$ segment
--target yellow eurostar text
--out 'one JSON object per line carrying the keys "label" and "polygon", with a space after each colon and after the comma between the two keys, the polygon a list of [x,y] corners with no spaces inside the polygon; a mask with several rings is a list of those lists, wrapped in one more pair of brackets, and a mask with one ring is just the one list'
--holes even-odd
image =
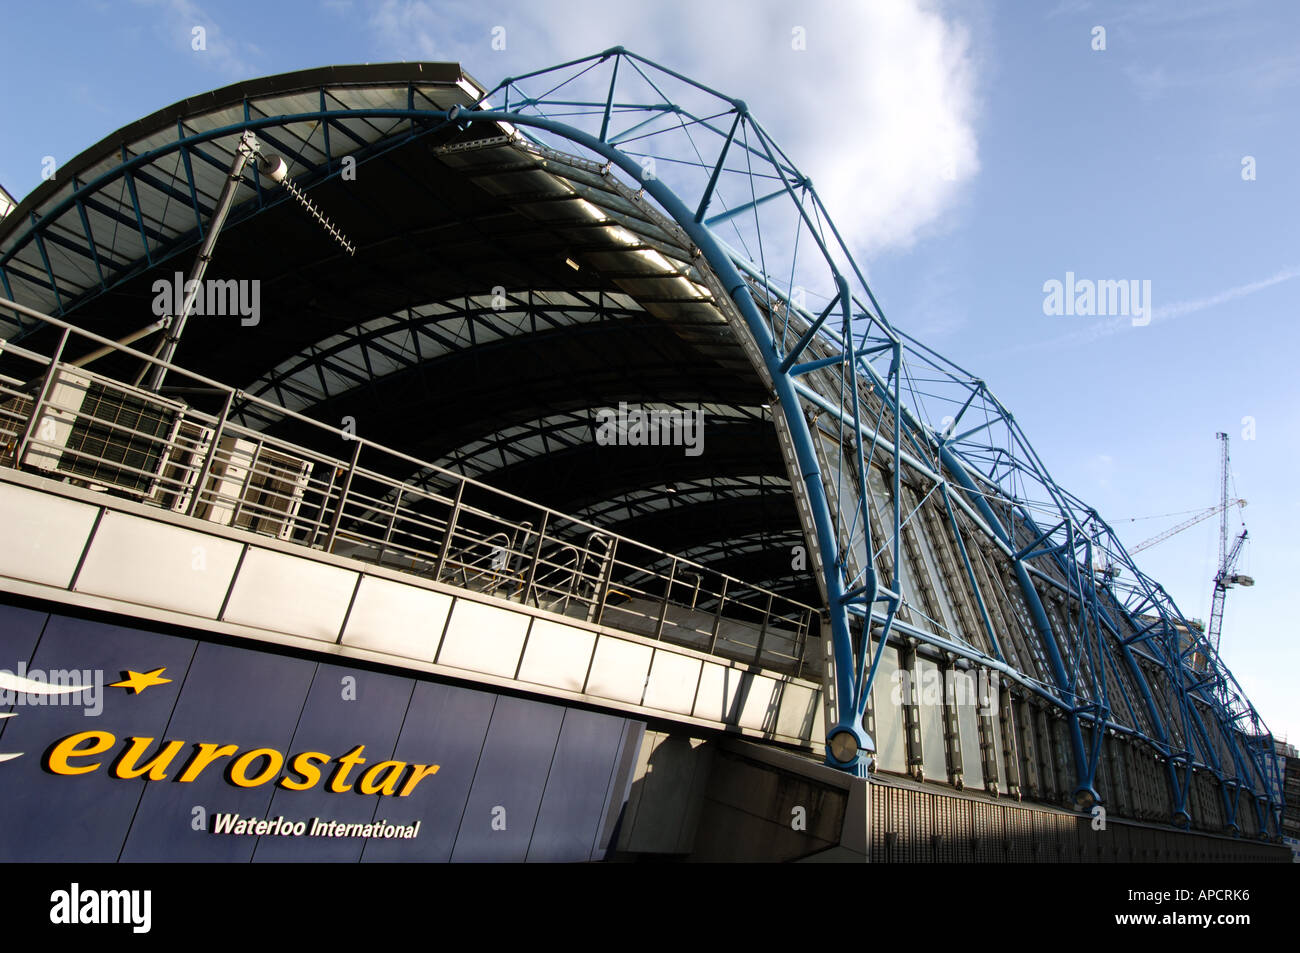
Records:
{"label": "yellow eurostar text", "polygon": [[[410,795],[422,780],[437,773],[440,766],[392,760],[376,762],[353,779],[353,771],[366,764],[364,744],[336,757],[320,751],[303,751],[289,758],[276,748],[258,747],[241,752],[237,745],[202,742],[195,743],[173,780],[184,784],[197,780],[209,767],[226,758],[225,775],[227,782],[247,789],[275,781],[284,789],[303,792],[317,786],[328,769],[327,789],[335,793],[355,792],[403,797]],[[96,772],[104,762],[86,760],[107,753],[117,742],[117,737],[108,731],[92,730],[68,735],[50,747],[45,766],[52,774],[78,775]],[[178,740],[167,741],[146,761],[141,762],[155,741],[153,737],[128,737],[107,771],[114,777],[127,780],[144,777],[151,781],[163,781],[186,742]],[[288,761],[288,771],[280,773]]]}

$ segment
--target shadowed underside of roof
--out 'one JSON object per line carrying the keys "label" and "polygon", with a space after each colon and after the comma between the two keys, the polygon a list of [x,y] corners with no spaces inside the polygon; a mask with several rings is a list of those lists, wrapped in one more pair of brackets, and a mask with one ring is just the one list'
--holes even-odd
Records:
{"label": "shadowed underside of roof", "polygon": [[[351,257],[303,209],[255,175],[241,189],[205,277],[212,282],[257,282],[257,317],[194,315],[175,356],[179,364],[328,423],[353,426],[366,437],[566,512],[601,515],[603,525],[669,551],[698,554],[720,569],[815,599],[812,577],[791,571],[790,551],[803,538],[763,388],[715,299],[702,263],[681,230],[637,195],[590,163],[442,124],[324,113],[421,104],[430,109],[472,103],[483,91],[451,63],[321,69],[243,83],[177,104],[121,130],[70,162],[0,225],[3,276],[15,299],[115,339],[157,319],[158,281],[179,285],[191,264],[238,140],[237,132],[212,135],[243,118],[320,113],[318,121],[269,123],[256,131],[263,149],[279,153],[313,202],[357,248]],[[619,406],[702,414],[704,447],[696,454],[681,446],[606,446],[596,439],[598,411]],[[235,406],[235,419],[287,439],[320,442],[308,427]],[[41,242],[16,225],[33,217],[57,219]],[[138,371],[111,357],[96,362],[96,371],[129,378]],[[6,336],[28,342],[50,333],[10,325]],[[103,187],[69,202],[70,190],[98,178]],[[114,171],[143,156],[125,175]]]}

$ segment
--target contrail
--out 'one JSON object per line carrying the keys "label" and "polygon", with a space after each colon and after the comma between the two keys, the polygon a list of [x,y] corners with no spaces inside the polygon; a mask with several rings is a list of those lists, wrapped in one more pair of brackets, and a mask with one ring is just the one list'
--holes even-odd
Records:
{"label": "contrail", "polygon": [[[1214,307],[1229,301],[1248,296],[1266,288],[1300,277],[1300,265],[1294,265],[1283,269],[1266,278],[1230,288],[1209,296],[1175,302],[1155,308],[1152,313],[1153,322],[1172,319]],[[1001,350],[1001,354],[1016,353],[1054,347],[1059,345],[1088,343],[1120,332],[1130,327],[1132,323],[1128,317],[1116,317],[1059,337],[1041,341],[1029,342]]]}
{"label": "contrail", "polygon": [[1153,313],[1154,320],[1177,317],[1215,306],[1224,302],[1249,295],[1266,288],[1300,276],[1300,266],[1293,266],[1282,270],[1268,278],[1235,287],[1207,297],[1179,302],[1157,308]]}

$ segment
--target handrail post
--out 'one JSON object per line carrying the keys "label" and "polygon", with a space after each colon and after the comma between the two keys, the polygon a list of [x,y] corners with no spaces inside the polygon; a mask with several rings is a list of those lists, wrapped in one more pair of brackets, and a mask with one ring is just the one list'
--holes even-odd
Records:
{"label": "handrail post", "polygon": [[562,614],[567,614],[569,606],[573,599],[575,591],[579,585],[581,568],[581,557],[576,547],[571,544],[564,544],[573,554],[573,562],[570,567],[569,580],[564,596]]}
{"label": "handrail post", "polygon": [[655,632],[655,639],[660,641],[662,634],[666,619],[671,595],[672,586],[674,585],[678,562],[677,557],[673,556],[671,564],[670,571],[661,609]]}
{"label": "handrail post", "polygon": [[812,610],[806,607],[803,611],[803,616],[798,637],[796,644],[798,648],[798,665],[795,672],[795,678],[802,677],[803,670],[806,663],[806,653],[811,624]]}
{"label": "handrail post", "polygon": [[194,516],[197,512],[203,490],[206,484],[217,451],[219,447],[232,405],[235,392],[229,390],[225,402],[196,480],[193,495],[189,505],[186,509],[186,516]]}
{"label": "handrail post", "polygon": [[605,566],[602,573],[603,577],[600,593],[595,612],[594,623],[598,625],[603,624],[603,616],[615,564],[619,540],[619,537],[611,537],[611,544],[607,554]]}
{"label": "handrail post", "polygon": [[[246,495],[252,486],[252,481],[255,473],[256,467],[260,461],[264,441],[260,439],[256,441],[252,456],[249,463],[247,473],[236,498],[229,525],[232,529],[237,527],[238,516]],[[252,531],[250,519],[250,531]]]}
{"label": "handrail post", "polygon": [[399,487],[390,516],[384,537],[379,550],[378,561],[382,566],[382,558],[385,553],[393,532],[398,512],[400,508],[405,488],[405,485]]}
{"label": "handrail post", "polygon": [[458,482],[455,498],[444,534],[444,540],[436,563],[433,577],[435,581],[440,581],[450,549],[458,521],[465,484],[464,478]]}
{"label": "handrail post", "polygon": [[329,469],[329,480],[323,492],[309,545],[313,549],[317,548],[319,535],[324,531],[324,518],[338,475],[338,468],[332,460]]}
{"label": "handrail post", "polygon": [[538,539],[523,595],[522,604],[527,605],[532,592],[547,528],[549,520],[549,511],[543,511],[543,516],[538,533]]}
{"label": "handrail post", "polygon": [[346,501],[348,497],[362,447],[362,443],[358,440],[355,445],[347,473],[340,491],[339,499],[323,549],[326,552],[332,552],[335,540],[341,521]]}
{"label": "handrail post", "polygon": [[716,654],[716,648],[722,615],[730,580],[729,577],[723,576],[724,581],[715,615],[711,637],[709,654]]}
{"label": "handrail post", "polygon": [[773,593],[768,591],[764,619],[761,628],[754,659],[754,664],[760,664],[762,652],[765,642],[767,633],[769,626],[773,601]]}
{"label": "handrail post", "polygon": [[16,450],[14,464],[17,469],[23,469],[23,459],[33,432],[39,425],[39,414],[49,396],[71,328],[65,327],[58,346],[51,360],[32,410],[22,437]]}

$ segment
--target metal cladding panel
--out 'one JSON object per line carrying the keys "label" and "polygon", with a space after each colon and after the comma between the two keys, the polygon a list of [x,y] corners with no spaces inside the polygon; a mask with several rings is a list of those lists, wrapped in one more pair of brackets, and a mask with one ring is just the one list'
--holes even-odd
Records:
{"label": "metal cladding panel", "polygon": [[957,857],[959,825],[957,815],[958,799],[944,797],[935,797],[932,804],[934,825],[934,832],[936,848],[932,859],[937,862],[946,863],[954,862]]}
{"label": "metal cladding panel", "polygon": [[[225,744],[237,741],[240,751],[264,747],[286,752],[310,686],[315,665],[310,662],[208,643],[200,643],[164,733],[168,739]],[[230,760],[222,758],[189,782],[178,782],[176,773],[166,782],[148,783],[140,802],[143,823],[134,823],[121,858],[128,861],[201,860],[250,861],[256,841],[255,837],[207,836],[191,827],[194,807],[201,805],[209,816],[218,811],[260,818],[266,816],[274,789],[269,785],[247,788],[232,787],[225,776]],[[141,695],[164,694],[155,688]]]}
{"label": "metal cladding panel", "polygon": [[577,692],[582,692],[597,635],[588,631],[542,619],[534,619],[528,635],[528,640],[518,674],[519,679]]}
{"label": "metal cladding panel", "polygon": [[902,791],[883,785],[873,785],[871,790],[872,804],[871,810],[872,836],[872,862],[897,862],[902,861],[899,831],[901,826],[904,807],[902,803]]}
{"label": "metal cladding panel", "polygon": [[454,605],[437,661],[445,665],[512,678],[517,670],[529,623],[528,616],[500,608],[459,598]]}
{"label": "metal cladding panel", "polygon": [[[223,617],[225,621],[292,633],[333,643],[339,635],[359,575],[355,572],[301,558],[251,546],[246,553],[228,600]],[[295,599],[284,599],[285,592],[295,593]]]}
{"label": "metal cladding panel", "polygon": [[952,836],[954,840],[952,847],[954,859],[958,862],[965,863],[974,861],[974,848],[977,838],[982,836],[979,831],[975,809],[983,805],[976,805],[962,798],[944,797],[943,800],[949,802],[948,808],[953,819],[953,831]]}
{"label": "metal cladding panel", "polygon": [[646,686],[644,704],[650,707],[689,715],[694,705],[702,664],[701,660],[669,652],[657,651],[654,656]]}
{"label": "metal cladding panel", "polygon": [[446,861],[451,858],[469,794],[497,699],[493,694],[452,686],[421,682],[415,686],[405,724],[394,756],[403,760],[421,761],[435,752],[440,767],[436,785],[422,784],[405,799],[424,821],[419,839],[371,841],[362,857],[366,861]]}
{"label": "metal cladding panel", "polygon": [[597,645],[587,682],[587,692],[592,695],[635,704],[641,704],[653,650],[648,646],[612,638],[603,638]]}
{"label": "metal cladding panel", "polygon": [[624,719],[598,713],[570,710],[565,713],[563,725],[527,855],[529,861],[576,862],[594,859],[604,806],[615,778],[618,751],[622,742]]}
{"label": "metal cladding panel", "polygon": [[948,776],[946,748],[944,738],[944,714],[941,696],[942,675],[937,664],[929,659],[917,658],[917,684],[913,689],[919,696],[922,740],[923,766],[926,778],[937,780],[946,780]]}
{"label": "metal cladding panel", "polygon": [[1115,826],[1111,828],[1112,834],[1112,855],[1111,859],[1117,862],[1127,862],[1133,860],[1132,837],[1134,830],[1126,826]]}
{"label": "metal cladding panel", "polygon": [[1115,860],[1114,836],[1113,831],[1117,825],[1108,825],[1107,827],[1092,831],[1085,845],[1085,859],[1090,862],[1104,863]]}
{"label": "metal cladding panel", "polygon": [[732,715],[743,674],[740,670],[727,667],[709,662],[704,662],[694,710],[695,717],[724,721]]}
{"label": "metal cladding panel", "polygon": [[780,708],[776,729],[778,733],[798,737],[817,737],[810,730],[820,706],[819,697],[813,690],[791,683],[786,683],[781,691]]}
{"label": "metal cladding panel", "polygon": [[977,862],[1001,862],[1007,859],[1007,837],[1004,825],[1006,813],[1005,806],[996,804],[975,802],[968,805],[972,816],[974,856],[970,858]]}
{"label": "metal cladding panel", "polygon": [[[288,750],[294,752],[317,751],[334,755],[358,748],[357,718],[364,711],[367,739],[360,754],[367,762],[354,768],[347,777],[338,779],[338,786],[355,789],[364,771],[385,760],[394,760],[397,741],[414,687],[409,679],[323,664],[317,667],[299,722]],[[306,816],[323,816],[347,822],[368,823],[383,819],[393,823],[414,824],[415,817],[404,818],[411,810],[404,799],[338,795],[321,784],[306,791],[275,789],[267,816],[297,819]],[[294,837],[268,835],[257,837],[253,861],[358,861],[365,843],[361,838],[313,838],[303,842]]]}
{"label": "metal cladding panel", "polygon": [[[71,694],[69,703],[32,705],[25,694],[12,707],[16,716],[0,720],[0,750],[17,755],[0,766],[0,861],[251,861],[587,860],[602,854],[628,795],[627,749],[640,739],[640,722],[556,704],[320,661],[0,604],[0,668],[85,671],[92,690]],[[304,828],[292,833],[230,826],[279,819]],[[143,672],[155,677],[140,690],[109,684]],[[381,821],[390,826],[372,835],[361,828]],[[341,825],[337,831],[317,831],[316,822]],[[83,751],[92,741],[103,743],[96,754]]]}
{"label": "metal cladding panel", "polygon": [[931,796],[926,792],[910,790],[904,792],[906,807],[905,835],[907,844],[906,860],[910,862],[925,862],[929,860],[932,851],[931,844]]}
{"label": "metal cladding panel", "polygon": [[543,706],[520,699],[503,697],[498,699],[462,821],[452,859],[456,861],[522,861],[526,859],[529,843],[556,748],[565,711],[557,706]]}
{"label": "metal cladding panel", "polygon": [[[18,663],[29,663],[47,620],[47,614],[38,611],[0,604],[0,669],[17,670]],[[15,704],[0,704],[0,711],[16,711]],[[0,734],[2,738],[8,720],[0,722]]]}
{"label": "metal cladding panel", "polygon": [[77,578],[75,590],[211,618],[219,613],[239,561],[241,546],[237,542],[107,510],[102,517]]}
{"label": "metal cladding panel", "polygon": [[990,739],[993,751],[992,755],[994,760],[995,778],[998,786],[997,790],[1004,793],[1008,791],[1008,783],[1006,773],[1005,755],[999,717],[995,713],[988,723],[990,727]]}
{"label": "metal cladding panel", "polygon": [[371,576],[364,576],[361,581],[349,614],[342,640],[343,644],[397,654],[405,657],[431,662],[436,655],[452,600],[450,596]]}
{"label": "metal cladding panel", "polygon": [[882,770],[904,773],[906,769],[906,738],[903,726],[898,677],[899,665],[897,649],[887,645],[881,655],[876,678],[872,690],[875,702],[876,748],[879,765]]}
{"label": "metal cladding panel", "polygon": [[[5,752],[23,752],[23,756],[0,765],[0,861],[117,861],[140,803],[144,781],[120,781],[108,775],[110,757],[77,760],[79,766],[100,762],[100,770],[72,776],[55,775],[42,767],[43,754],[56,739],[86,731],[111,731],[118,737],[163,737],[172,714],[176,694],[150,691],[137,695],[105,685],[102,691],[102,713],[93,714],[98,705],[15,706],[16,717],[4,720],[0,744]],[[125,665],[147,671],[160,667],[184,673],[194,653],[196,642],[175,638],[161,640],[149,633],[51,615],[28,667],[42,670],[73,669],[102,672],[104,684],[122,678]],[[178,829],[154,826],[157,838],[181,838],[190,833],[188,809]],[[14,610],[9,607],[0,622],[8,633]],[[30,616],[23,614],[20,625],[30,626]]]}
{"label": "metal cladding panel", "polygon": [[1007,834],[1010,845],[1010,858],[1012,862],[1034,862],[1035,855],[1032,823],[1033,813],[1027,810],[1009,810],[1006,818]]}
{"label": "metal cladding panel", "polygon": [[957,692],[957,708],[963,772],[965,784],[972,789],[982,787],[985,783],[976,708],[973,700],[976,696],[976,679],[972,673],[963,671],[952,672]]}
{"label": "metal cladding panel", "polygon": [[0,526],[4,526],[4,545],[0,547],[0,574],[61,587],[70,583],[95,520],[96,508],[55,496],[9,485],[0,486]]}
{"label": "metal cladding panel", "polygon": [[775,727],[775,714],[779,709],[780,683],[773,679],[749,672],[743,693],[744,699],[738,722],[741,726],[764,731],[772,731]]}

